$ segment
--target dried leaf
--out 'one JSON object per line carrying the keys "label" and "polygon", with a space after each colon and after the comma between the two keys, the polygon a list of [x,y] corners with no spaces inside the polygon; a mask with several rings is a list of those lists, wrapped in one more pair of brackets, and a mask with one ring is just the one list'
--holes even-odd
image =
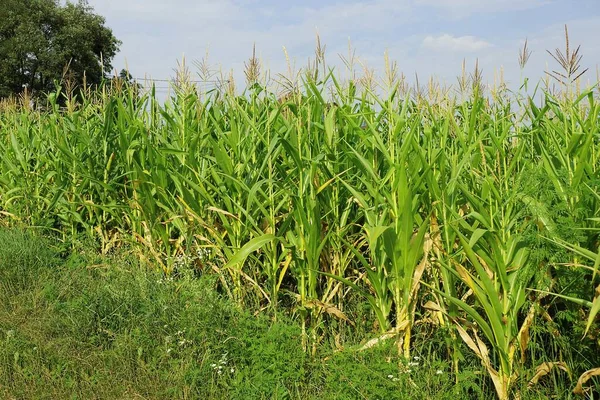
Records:
{"label": "dried leaf", "polygon": [[475,285],[471,276],[465,267],[460,264],[456,264],[456,269],[461,279],[470,289],[473,289],[474,285]]}
{"label": "dried leaf", "polygon": [[577,384],[574,390],[573,389],[573,393],[580,395],[584,395],[585,394],[585,390],[583,386],[588,380],[594,376],[600,376],[600,368],[594,368],[583,373],[578,380]]}
{"label": "dried leaf", "polygon": [[429,235],[430,234],[426,234],[424,239],[423,246],[423,256],[421,261],[417,267],[414,272],[410,294],[410,298],[413,299],[415,298],[420,286],[421,278],[424,272],[431,264],[429,260],[429,254],[433,243]]}
{"label": "dried leaf", "polygon": [[378,337],[370,340],[361,347],[360,346],[359,351],[363,351],[367,349],[371,348],[375,346],[381,342],[395,337],[400,333],[404,331],[409,325],[409,321],[406,320],[400,324],[400,325]]}
{"label": "dried leaf", "polygon": [[520,348],[521,354],[521,362],[524,362],[526,357],[525,355],[525,351],[528,345],[530,337],[529,333],[529,329],[534,321],[535,315],[535,307],[536,306],[532,305],[529,310],[528,314],[521,327],[517,336]]}
{"label": "dried leaf", "polygon": [[474,331],[474,335],[477,342],[478,347],[480,351],[482,361],[484,365],[489,372],[492,367],[491,366],[491,365],[489,357],[489,352],[487,347],[483,341],[478,336],[476,331]]}
{"label": "dried leaf", "polygon": [[563,362],[545,362],[536,367],[536,372],[532,379],[529,381],[528,386],[531,387],[538,383],[539,379],[548,374],[555,367],[559,368],[566,372],[570,375],[570,370],[567,365]]}
{"label": "dried leaf", "polygon": [[334,316],[339,319],[343,320],[349,323],[350,325],[355,326],[354,322],[349,319],[340,309],[331,304],[328,304],[318,300],[311,300],[304,303],[305,308],[318,308],[323,311],[329,314]]}
{"label": "dried leaf", "polygon": [[459,334],[463,340],[472,351],[474,351],[478,358],[482,359],[482,356],[479,348],[476,344],[475,342],[470,336],[459,324],[455,325],[457,330],[458,330]]}
{"label": "dried leaf", "polygon": [[239,220],[239,218],[235,215],[225,210],[220,209],[212,206],[208,206],[210,207],[207,207],[207,210],[222,214],[223,215],[234,218],[234,219]]}
{"label": "dried leaf", "polygon": [[428,310],[438,312],[442,312],[442,309],[440,305],[432,301],[427,301],[423,307]]}

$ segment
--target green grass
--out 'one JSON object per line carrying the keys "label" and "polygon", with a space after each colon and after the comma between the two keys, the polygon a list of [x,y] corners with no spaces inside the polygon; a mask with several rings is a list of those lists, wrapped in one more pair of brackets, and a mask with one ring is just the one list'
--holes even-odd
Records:
{"label": "green grass", "polygon": [[[405,399],[489,398],[492,388],[483,376],[479,374],[476,360],[455,377],[444,358],[422,347],[417,365],[396,362],[394,345],[384,345],[360,352],[350,349],[336,351],[333,345],[322,346],[317,357],[310,357],[302,350],[300,325],[284,318],[276,322],[241,310],[216,292],[213,279],[198,279],[182,276],[173,280],[165,279],[163,274],[140,267],[135,259],[123,253],[109,257],[100,257],[88,251],[75,251],[68,254],[58,248],[56,241],[21,231],[0,229],[0,396],[7,399],[185,399],[319,399]],[[523,393],[525,399],[536,399],[561,390],[568,397],[568,387],[561,385],[546,392],[542,387]]]}

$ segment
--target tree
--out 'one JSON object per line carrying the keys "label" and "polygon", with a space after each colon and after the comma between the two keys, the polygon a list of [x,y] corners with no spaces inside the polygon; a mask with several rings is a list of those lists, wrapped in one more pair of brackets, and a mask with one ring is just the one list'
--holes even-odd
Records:
{"label": "tree", "polygon": [[38,93],[54,90],[54,82],[68,76],[77,84],[85,83],[89,85],[99,84],[104,77],[105,72],[111,71],[111,62],[121,43],[105,25],[105,19],[93,12],[93,8],[83,1],[61,5],[58,0],[2,0],[0,11],[0,98],[20,93],[26,88],[29,92]]}

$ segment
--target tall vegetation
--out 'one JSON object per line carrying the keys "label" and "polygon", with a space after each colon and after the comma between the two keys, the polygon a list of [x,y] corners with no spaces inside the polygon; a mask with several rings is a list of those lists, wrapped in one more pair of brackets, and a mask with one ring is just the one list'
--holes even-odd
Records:
{"label": "tall vegetation", "polygon": [[[464,356],[462,342],[480,359],[500,399],[508,399],[524,366],[537,371],[533,383],[555,366],[564,366],[565,351],[544,352],[568,335],[557,328],[562,314],[577,315],[576,303],[557,303],[554,293],[588,307],[582,335],[597,350],[598,285],[600,210],[600,113],[597,85],[584,90],[567,81],[557,81],[560,90],[538,89],[533,95],[510,91],[502,85],[484,91],[480,69],[459,79],[458,92],[434,84],[409,90],[394,64],[387,62],[385,85],[376,85],[371,75],[344,82],[324,65],[324,53],[319,44],[316,61],[298,80],[286,80],[287,95],[280,97],[259,83],[259,64],[254,56],[248,66],[249,88],[239,96],[230,88],[201,94],[183,78],[174,85],[174,95],[162,104],[152,89],[144,94],[125,86],[67,98],[65,107],[59,107],[60,90],[49,96],[48,110],[38,111],[7,104],[0,115],[0,224],[21,224],[52,229],[68,241],[82,233],[97,238],[101,251],[108,252],[126,242],[135,243],[139,256],[172,276],[190,267],[199,274],[217,274],[221,291],[239,304],[259,308],[275,316],[283,312],[296,316],[302,324],[304,350],[314,353],[320,342],[353,329],[356,298],[364,299],[373,318],[373,338],[361,347],[371,347],[383,340],[396,340],[400,356],[410,358],[417,332],[425,326],[448,331],[447,357],[456,370]],[[579,69],[569,65],[565,76],[571,78]],[[581,372],[596,365],[569,366]],[[545,332],[531,330],[546,325]]]}

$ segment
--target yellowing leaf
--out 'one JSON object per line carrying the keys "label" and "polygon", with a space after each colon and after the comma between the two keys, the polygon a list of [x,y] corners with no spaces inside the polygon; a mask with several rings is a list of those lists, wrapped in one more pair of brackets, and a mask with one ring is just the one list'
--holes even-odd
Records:
{"label": "yellowing leaf", "polygon": [[577,384],[574,390],[573,391],[574,393],[579,395],[583,395],[585,394],[585,390],[583,386],[588,380],[594,376],[600,376],[600,368],[594,368],[583,373],[578,380]]}
{"label": "yellowing leaf", "polygon": [[567,372],[570,376],[570,370],[567,365],[563,362],[545,362],[536,367],[536,372],[532,379],[529,381],[528,386],[531,387],[538,383],[539,379],[548,374],[552,369],[556,367]]}

